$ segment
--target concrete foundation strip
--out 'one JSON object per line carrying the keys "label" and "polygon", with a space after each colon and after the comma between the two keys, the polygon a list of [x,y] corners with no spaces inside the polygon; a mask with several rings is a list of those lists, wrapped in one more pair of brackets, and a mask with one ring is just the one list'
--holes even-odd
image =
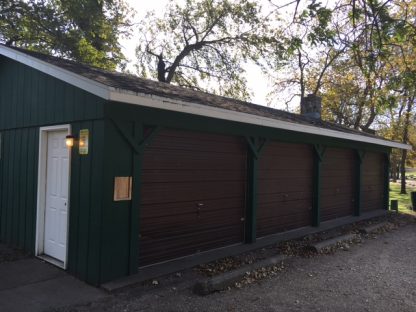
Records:
{"label": "concrete foundation strip", "polygon": [[254,271],[266,267],[270,267],[279,264],[290,257],[283,255],[276,255],[278,256],[271,257],[237,269],[230,271],[224,273],[219,275],[202,281],[198,281],[194,286],[193,290],[195,294],[202,295],[207,295],[214,292],[224,290],[233,285],[237,282],[241,280],[246,274],[248,272]]}
{"label": "concrete foundation strip", "polygon": [[386,226],[390,225],[390,223],[388,222],[381,222],[381,223],[370,225],[366,227],[360,229],[360,232],[365,234],[369,234],[374,232]]}
{"label": "concrete foundation strip", "polygon": [[322,250],[336,245],[345,241],[350,241],[358,237],[357,236],[356,234],[345,234],[347,235],[342,235],[331,239],[325,240],[309,246],[312,251],[318,252],[322,251]]}

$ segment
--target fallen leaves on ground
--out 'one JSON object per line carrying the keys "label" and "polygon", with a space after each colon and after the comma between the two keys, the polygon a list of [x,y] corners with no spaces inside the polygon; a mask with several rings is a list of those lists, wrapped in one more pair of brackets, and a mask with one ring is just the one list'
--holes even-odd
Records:
{"label": "fallen leaves on ground", "polygon": [[[396,228],[416,221],[415,216],[392,213],[390,213],[385,216],[378,217],[368,220],[361,221],[330,230],[316,233],[310,234],[298,239],[285,241],[246,253],[232,257],[228,257],[195,267],[196,271],[206,276],[214,276],[240,267],[247,264],[273,256],[277,254],[283,254],[288,256],[311,257],[318,255],[309,246],[315,243],[342,235],[349,234],[357,234],[355,239],[342,242],[320,253],[328,254],[340,250],[348,250],[352,245],[362,243],[362,238],[375,238],[376,236],[395,229]],[[370,234],[360,234],[360,229],[367,226],[380,223],[388,221],[387,225],[380,228]]]}
{"label": "fallen leaves on ground", "polygon": [[234,284],[236,288],[240,288],[244,286],[258,281],[263,279],[272,277],[280,272],[285,269],[285,265],[283,261],[280,264],[267,267],[263,267],[256,270],[246,272],[245,276],[238,282]]}

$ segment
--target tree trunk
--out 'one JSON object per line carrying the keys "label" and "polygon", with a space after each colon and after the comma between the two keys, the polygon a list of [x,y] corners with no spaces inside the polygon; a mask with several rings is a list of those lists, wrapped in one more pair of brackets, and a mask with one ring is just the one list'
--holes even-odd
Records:
{"label": "tree trunk", "polygon": [[301,101],[305,96],[305,89],[306,89],[304,77],[304,70],[305,64],[303,64],[302,59],[302,54],[300,49],[298,49],[298,64],[300,72],[300,95]]}
{"label": "tree trunk", "polygon": [[400,194],[407,194],[406,189],[406,180],[405,169],[407,154],[407,150],[402,150],[402,153],[400,166],[401,184],[401,189]]}
{"label": "tree trunk", "polygon": [[[410,121],[410,117],[414,101],[414,96],[408,98],[407,108],[406,111],[404,124],[403,131],[403,138],[402,142],[405,144],[409,143],[408,142]],[[401,182],[401,189],[400,193],[403,194],[407,194],[406,189],[406,179],[405,170],[407,155],[407,150],[402,150],[401,160],[400,164]]]}
{"label": "tree trunk", "polygon": [[397,182],[397,157],[392,152],[391,163],[391,178],[393,182]]}

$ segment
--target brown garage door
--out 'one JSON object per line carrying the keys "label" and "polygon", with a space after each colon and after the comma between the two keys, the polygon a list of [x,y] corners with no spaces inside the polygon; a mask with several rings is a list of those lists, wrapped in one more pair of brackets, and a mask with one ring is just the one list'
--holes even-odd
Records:
{"label": "brown garage door", "polygon": [[383,209],[384,191],[384,173],[385,161],[383,156],[381,153],[367,152],[365,155],[363,163],[363,175],[362,198],[362,210],[366,211],[378,209]]}
{"label": "brown garage door", "polygon": [[143,178],[141,195],[140,228],[140,244],[139,248],[140,266],[145,265],[196,253],[202,251],[241,242],[243,238],[243,221],[245,205],[247,153],[245,142],[240,138],[235,137],[175,130],[163,130],[154,140],[144,153],[143,168]]}
{"label": "brown garage door", "polygon": [[257,236],[263,236],[309,225],[311,224],[312,201],[312,186],[313,158],[312,147],[307,145],[293,144],[288,144],[276,142],[269,142],[265,147],[260,157],[259,166],[259,174],[257,224]]}
{"label": "brown garage door", "polygon": [[356,161],[355,152],[352,150],[331,148],[327,148],[325,154],[321,169],[321,176],[322,182],[321,187],[321,221],[352,215],[353,214],[355,193],[354,187],[355,175],[355,165]]}

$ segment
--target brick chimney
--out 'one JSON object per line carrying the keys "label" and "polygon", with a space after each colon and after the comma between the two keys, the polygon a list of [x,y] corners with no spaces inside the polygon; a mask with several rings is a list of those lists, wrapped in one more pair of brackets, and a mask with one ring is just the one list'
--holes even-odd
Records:
{"label": "brick chimney", "polygon": [[321,97],[319,97],[313,94],[308,94],[308,96],[301,99],[301,114],[307,117],[308,117],[316,119],[321,119]]}

